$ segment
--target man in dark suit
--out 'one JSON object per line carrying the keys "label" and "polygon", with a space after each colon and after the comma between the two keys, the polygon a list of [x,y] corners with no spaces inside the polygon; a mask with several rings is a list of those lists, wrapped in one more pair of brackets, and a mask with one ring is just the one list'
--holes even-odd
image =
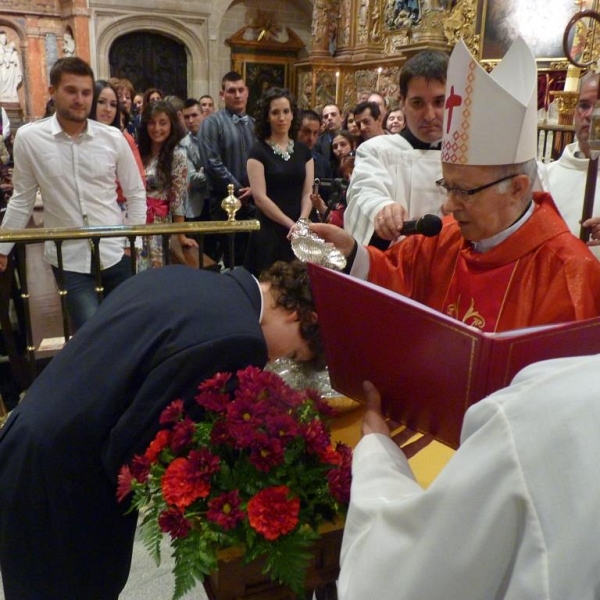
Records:
{"label": "man in dark suit", "polygon": [[322,121],[325,127],[325,131],[320,135],[315,145],[315,149],[330,163],[332,170],[335,170],[336,162],[332,149],[332,143],[333,139],[342,128],[342,115],[339,107],[334,104],[324,106],[322,113]]}
{"label": "man in dark suit", "polygon": [[305,144],[311,151],[314,162],[314,170],[315,178],[324,179],[330,179],[332,176],[329,160],[328,160],[316,150],[315,146],[319,137],[320,127],[320,120],[318,114],[312,110],[302,110],[299,115],[301,124],[297,136],[298,141]]}
{"label": "man in dark suit", "polygon": [[307,361],[321,352],[318,325],[304,263],[276,263],[258,282],[243,268],[223,275],[176,265],[138,274],[118,287],[43,371],[0,431],[0,561],[6,600],[116,600],[128,577],[137,515],[115,500],[118,469],[136,453],[143,452],[158,430],[160,413],[173,399],[182,398],[191,417],[201,419],[201,408],[192,400],[199,383],[218,372],[233,371],[252,365],[263,367],[267,361],[284,356]]}

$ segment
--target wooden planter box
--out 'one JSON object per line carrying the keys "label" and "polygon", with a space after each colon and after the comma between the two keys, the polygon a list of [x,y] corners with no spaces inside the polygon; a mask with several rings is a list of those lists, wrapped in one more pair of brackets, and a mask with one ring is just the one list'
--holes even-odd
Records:
{"label": "wooden planter box", "polygon": [[[272,582],[262,571],[263,565],[262,561],[255,561],[245,566],[240,556],[220,559],[218,571],[205,580],[204,585],[209,600],[297,600],[297,596],[292,593],[288,588]],[[336,598],[335,585],[339,572],[339,558],[343,529],[339,527],[323,533],[322,537],[315,543],[313,559],[307,572],[305,599],[311,599],[316,589],[319,600],[332,600]]]}

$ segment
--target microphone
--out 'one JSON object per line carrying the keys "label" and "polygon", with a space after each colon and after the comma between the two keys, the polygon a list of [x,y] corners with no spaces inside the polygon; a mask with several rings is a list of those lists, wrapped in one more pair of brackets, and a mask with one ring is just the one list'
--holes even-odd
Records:
{"label": "microphone", "polygon": [[400,234],[406,236],[418,234],[428,237],[432,237],[438,235],[442,228],[442,221],[437,215],[427,214],[416,220],[405,221]]}

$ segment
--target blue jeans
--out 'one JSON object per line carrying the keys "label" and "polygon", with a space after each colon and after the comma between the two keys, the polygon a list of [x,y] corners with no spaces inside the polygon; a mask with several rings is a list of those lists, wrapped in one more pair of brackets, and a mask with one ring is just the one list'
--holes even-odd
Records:
{"label": "blue jeans", "polygon": [[[67,309],[74,334],[97,310],[99,303],[96,287],[95,275],[68,271],[64,270],[63,275],[64,287],[67,292],[66,297]],[[102,281],[104,289],[104,296],[106,296],[121,283],[131,276],[131,258],[125,255],[118,263],[101,271]],[[52,267],[55,279],[59,281],[57,268]]]}

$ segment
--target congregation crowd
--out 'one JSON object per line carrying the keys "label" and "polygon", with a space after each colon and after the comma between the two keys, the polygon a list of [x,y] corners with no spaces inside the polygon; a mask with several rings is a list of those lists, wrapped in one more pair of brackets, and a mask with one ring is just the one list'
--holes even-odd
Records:
{"label": "congregation crowd", "polygon": [[[199,376],[283,357],[306,361],[321,355],[319,324],[305,265],[294,260],[290,241],[300,219],[311,219],[311,230],[347,257],[346,272],[402,294],[490,334],[600,317],[600,262],[594,252],[600,244],[600,215],[579,222],[590,151],[590,117],[599,86],[597,73],[583,79],[574,121],[576,139],[553,164],[537,162],[537,64],[527,44],[519,37],[490,75],[459,41],[450,57],[438,50],[420,51],[402,66],[397,100],[366,93],[346,115],[334,104],[300,111],[290,91],[272,87],[256,100],[255,115],[247,115],[248,89],[242,76],[231,71],[221,78],[221,111],[210,96],[183,100],[153,88],[139,95],[126,80],[95,81],[91,67],[77,58],[59,59],[49,76],[54,115],[20,129],[14,141],[11,195],[2,228],[17,229],[27,225],[39,189],[48,227],[224,219],[220,206],[231,183],[242,205],[237,218],[258,218],[260,231],[237,238],[235,257],[227,257],[228,246],[216,237],[203,248],[218,269],[230,259],[247,268],[222,274],[179,268],[161,269],[161,240],[144,239],[145,272],[129,279],[126,243],[118,238],[101,242],[102,273],[109,296],[98,309],[88,246],[76,241],[65,250],[69,308],[75,329],[82,328],[50,364],[8,420],[0,440],[13,459],[0,455],[0,500],[7,509],[0,516],[0,552],[7,598],[117,598],[127,578],[136,518],[124,519],[114,500],[117,469],[156,432],[155,417],[174,396],[186,398]],[[354,453],[352,493],[342,548],[338,594],[344,600],[416,598],[593,598],[599,589],[595,518],[600,491],[592,458],[599,452],[596,355],[537,364],[520,373],[513,385],[477,403],[466,414],[460,449],[428,490],[421,489],[383,419],[378,391],[366,382],[367,409],[362,438]],[[443,220],[439,236],[403,235],[405,221],[435,214]],[[97,381],[104,349],[114,350],[112,377]],[[83,369],[65,378],[82,353],[90,359]],[[60,460],[73,451],[71,443],[86,448],[81,459]],[[0,269],[5,269],[11,247],[0,243]],[[30,566],[30,538],[43,559]],[[100,509],[92,520],[84,508],[95,499]],[[180,234],[181,248],[196,248],[195,240]],[[56,268],[56,253],[49,245],[46,258]],[[576,237],[581,227],[590,235],[587,244]],[[46,476],[60,464],[66,475]],[[100,387],[89,390],[89,377]]]}

